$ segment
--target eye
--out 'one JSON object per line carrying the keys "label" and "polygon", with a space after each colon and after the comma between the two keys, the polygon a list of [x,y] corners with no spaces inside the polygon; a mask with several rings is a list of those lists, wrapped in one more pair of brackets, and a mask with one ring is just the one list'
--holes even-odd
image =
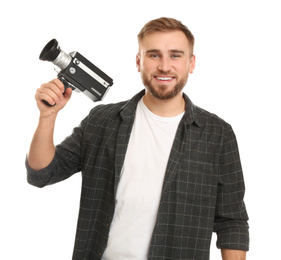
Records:
{"label": "eye", "polygon": [[150,57],[153,58],[158,58],[160,56],[157,54],[150,54]]}
{"label": "eye", "polygon": [[170,56],[173,58],[180,58],[182,56],[179,54],[174,54]]}

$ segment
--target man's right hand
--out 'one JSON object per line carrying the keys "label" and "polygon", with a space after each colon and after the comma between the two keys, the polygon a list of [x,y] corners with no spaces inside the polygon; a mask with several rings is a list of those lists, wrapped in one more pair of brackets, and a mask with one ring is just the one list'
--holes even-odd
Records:
{"label": "man's right hand", "polygon": [[[40,111],[40,117],[45,117],[56,116],[59,111],[65,106],[70,99],[72,94],[72,89],[70,88],[65,89],[63,84],[59,79],[55,79],[47,83],[41,85],[41,86],[37,91],[35,97],[39,111]],[[46,105],[42,100],[44,100],[53,106],[50,106]]]}

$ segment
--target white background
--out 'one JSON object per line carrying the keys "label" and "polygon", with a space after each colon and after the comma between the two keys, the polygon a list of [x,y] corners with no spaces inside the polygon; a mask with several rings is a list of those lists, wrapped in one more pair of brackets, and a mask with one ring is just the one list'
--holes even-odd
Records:
{"label": "white background", "polygon": [[[53,64],[39,61],[38,57],[45,44],[53,38],[57,38],[62,49],[67,52],[78,51],[90,60],[114,79],[114,85],[102,103],[110,103],[128,99],[143,88],[135,64],[135,56],[137,52],[137,33],[147,21],[164,16],[179,19],[191,29],[196,38],[195,49],[197,60],[195,72],[191,75],[185,91],[194,103],[220,116],[232,125],[238,140],[247,190],[245,199],[250,219],[251,244],[247,259],[277,259],[280,255],[280,197],[280,146],[280,88],[281,32],[280,4],[278,0],[254,1],[249,0],[237,1],[193,1],[189,0],[157,1],[94,1],[78,0],[53,1],[12,0],[1,2],[0,10],[1,60],[1,128],[0,219],[0,259],[27,259],[31,260],[60,259],[71,259],[78,212],[81,180],[80,173],[61,183],[40,190],[27,184],[24,163],[32,136],[37,124],[38,113],[34,98],[35,91],[42,83],[56,77]],[[71,101],[59,116],[56,127],[55,142],[60,142],[88,113],[95,104],[83,94],[74,93]],[[211,246],[211,260],[220,259],[220,252],[215,248],[215,234]]]}

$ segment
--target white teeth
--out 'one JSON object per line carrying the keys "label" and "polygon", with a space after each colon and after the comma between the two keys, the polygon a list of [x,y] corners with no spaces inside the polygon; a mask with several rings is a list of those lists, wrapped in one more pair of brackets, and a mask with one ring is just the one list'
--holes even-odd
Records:
{"label": "white teeth", "polygon": [[171,80],[174,78],[170,77],[157,77],[158,80],[169,81],[167,80]]}

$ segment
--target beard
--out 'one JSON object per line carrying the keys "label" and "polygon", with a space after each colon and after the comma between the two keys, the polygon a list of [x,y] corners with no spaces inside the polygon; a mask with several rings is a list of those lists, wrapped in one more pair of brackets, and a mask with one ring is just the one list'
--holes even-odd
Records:
{"label": "beard", "polygon": [[189,73],[187,73],[186,77],[185,77],[178,81],[174,87],[170,90],[167,89],[170,87],[164,84],[163,85],[159,84],[153,84],[151,81],[153,80],[149,80],[147,76],[141,71],[141,78],[144,85],[147,89],[152,95],[154,97],[160,100],[168,100],[173,98],[179,94],[183,89],[187,82]]}

